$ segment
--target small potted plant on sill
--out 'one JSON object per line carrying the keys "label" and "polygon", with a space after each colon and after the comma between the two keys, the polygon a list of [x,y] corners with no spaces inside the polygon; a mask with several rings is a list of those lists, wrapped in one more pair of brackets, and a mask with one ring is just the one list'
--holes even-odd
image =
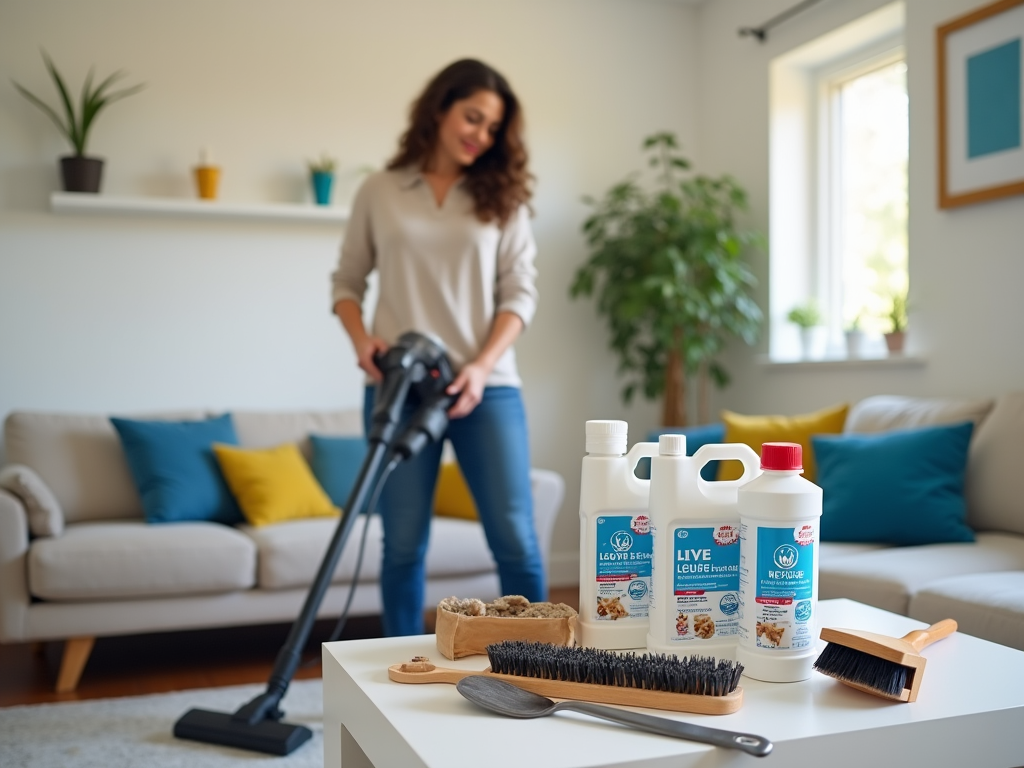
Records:
{"label": "small potted plant on sill", "polygon": [[308,165],[316,204],[325,206],[330,204],[331,192],[336,164],[336,160],[324,152],[319,159],[309,161]]}
{"label": "small potted plant on sill", "polygon": [[807,303],[793,307],[787,315],[787,320],[798,326],[801,338],[802,356],[805,360],[811,358],[814,338],[814,329],[821,324],[821,313],[815,300],[811,299]]}
{"label": "small potted plant on sill", "polygon": [[99,191],[104,161],[100,158],[86,156],[87,140],[97,114],[105,107],[115,101],[135,93],[144,88],[142,84],[112,92],[108,90],[116,80],[124,76],[122,71],[115,72],[93,87],[93,69],[90,70],[83,85],[79,101],[80,107],[78,113],[63,80],[49,56],[43,50],[42,54],[47,68],[61,97],[63,116],[17,82],[12,81],[17,90],[27,99],[42,110],[55,124],[72,145],[75,154],[60,158],[64,190],[70,192],[82,192],[95,193]]}
{"label": "small potted plant on sill", "polygon": [[893,295],[888,316],[890,330],[884,334],[886,345],[890,354],[902,354],[904,348],[907,323],[907,292],[901,292]]}
{"label": "small potted plant on sill", "polygon": [[844,332],[847,350],[847,357],[851,359],[859,358],[862,356],[864,341],[864,333],[861,327],[862,316],[863,312],[858,312],[847,326]]}

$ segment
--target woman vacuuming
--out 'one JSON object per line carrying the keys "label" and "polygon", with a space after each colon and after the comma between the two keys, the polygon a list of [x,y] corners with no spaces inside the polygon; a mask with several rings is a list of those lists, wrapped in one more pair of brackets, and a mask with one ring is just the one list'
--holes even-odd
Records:
{"label": "woman vacuuming", "polygon": [[[333,307],[351,340],[360,366],[369,376],[363,414],[368,425],[380,372],[373,360],[410,329],[438,338],[444,345],[457,375],[447,392],[459,395],[449,411],[451,421],[446,431],[475,502],[506,595],[519,594],[534,602],[547,600],[546,580],[533,522],[528,436],[513,343],[534,315],[537,301],[534,239],[529,222],[530,180],[520,104],[504,77],[483,62],[468,59],[455,62],[436,75],[412,105],[410,123],[386,169],[367,178],[356,195],[333,282]],[[381,580],[384,607],[383,628],[389,637],[423,633],[424,563],[442,446],[440,441],[397,468],[384,487],[378,507],[385,531]],[[362,305],[369,274],[378,270],[379,296],[370,332],[363,326]]]}

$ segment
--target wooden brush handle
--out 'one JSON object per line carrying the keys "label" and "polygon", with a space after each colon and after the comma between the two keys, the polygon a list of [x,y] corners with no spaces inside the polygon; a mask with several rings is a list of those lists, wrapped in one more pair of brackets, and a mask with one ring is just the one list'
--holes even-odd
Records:
{"label": "wooden brush handle", "polygon": [[904,636],[902,639],[908,642],[918,651],[929,645],[950,635],[957,631],[958,626],[956,621],[952,619],[946,619],[932,625],[926,629],[913,631]]}
{"label": "wooden brush handle", "polygon": [[438,667],[428,662],[415,662],[389,666],[388,677],[395,682],[411,684],[442,683],[454,684],[466,676],[483,675],[500,679],[524,689],[547,697],[684,712],[713,715],[731,714],[741,708],[743,701],[743,689],[739,686],[731,693],[718,696],[675,693],[606,685],[570,682],[493,673],[489,669],[482,671],[460,670]]}

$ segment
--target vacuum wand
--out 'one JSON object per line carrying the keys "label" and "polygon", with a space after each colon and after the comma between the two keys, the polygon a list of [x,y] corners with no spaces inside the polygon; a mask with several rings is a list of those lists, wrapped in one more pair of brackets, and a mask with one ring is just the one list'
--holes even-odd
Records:
{"label": "vacuum wand", "polygon": [[[323,599],[330,586],[339,559],[359,513],[375,484],[386,480],[380,468],[389,452],[394,455],[393,463],[409,459],[430,443],[442,438],[448,423],[447,409],[457,396],[446,395],[445,390],[455,377],[441,344],[412,331],[403,335],[393,347],[374,359],[385,375],[378,392],[367,437],[369,448],[352,491],[301,610],[277,656],[265,691],[231,714],[193,708],[185,713],[174,725],[173,732],[176,737],[281,755],[289,754],[312,737],[312,731],[304,726],[280,722],[284,714],[279,705],[297,669]],[[400,416],[411,394],[421,401],[405,429],[399,433]]]}

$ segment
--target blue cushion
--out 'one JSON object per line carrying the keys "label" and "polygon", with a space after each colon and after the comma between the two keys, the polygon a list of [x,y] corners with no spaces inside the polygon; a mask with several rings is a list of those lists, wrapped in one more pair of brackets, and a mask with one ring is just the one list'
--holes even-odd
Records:
{"label": "blue cushion", "polygon": [[[718,444],[724,442],[725,430],[725,424],[720,422],[711,424],[682,427],[663,427],[650,431],[646,438],[648,442],[658,442],[660,434],[681,434],[686,436],[686,455],[691,456],[702,446],[708,444]],[[719,461],[707,462],[701,470],[701,475],[705,480],[714,481],[717,476]],[[637,476],[645,479],[650,477],[650,460],[645,458],[640,461],[636,472]]]}
{"label": "blue cushion", "polygon": [[367,452],[367,444],[364,437],[325,436],[310,435],[312,447],[312,468],[315,476],[328,495],[335,506],[344,509],[358,476]]}
{"label": "blue cushion", "polygon": [[964,485],[972,423],[859,435],[820,435],[811,438],[818,466],[817,484],[823,488],[823,513],[821,521],[822,541],[866,542],[902,545],[974,541],[974,533],[967,525]]}
{"label": "blue cushion", "polygon": [[115,418],[110,419],[119,435],[132,476],[139,492],[147,521],[153,523],[204,520],[230,524],[243,522],[243,516],[221,473],[212,449],[213,443],[239,444],[229,413],[220,417],[202,421],[144,421]]}

